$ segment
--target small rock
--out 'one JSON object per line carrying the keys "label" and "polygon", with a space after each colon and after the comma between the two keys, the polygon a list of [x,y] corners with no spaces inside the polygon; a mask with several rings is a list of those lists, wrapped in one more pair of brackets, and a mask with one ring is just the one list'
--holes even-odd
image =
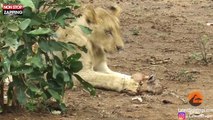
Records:
{"label": "small rock", "polygon": [[162,102],[165,104],[172,104],[174,103],[168,100],[163,100]]}
{"label": "small rock", "polygon": [[61,111],[59,111],[55,110],[51,112],[53,115],[60,115],[61,113]]}
{"label": "small rock", "polygon": [[135,96],[137,97],[133,97],[132,100],[133,101],[137,102],[142,103],[143,101],[141,97],[142,96]]}

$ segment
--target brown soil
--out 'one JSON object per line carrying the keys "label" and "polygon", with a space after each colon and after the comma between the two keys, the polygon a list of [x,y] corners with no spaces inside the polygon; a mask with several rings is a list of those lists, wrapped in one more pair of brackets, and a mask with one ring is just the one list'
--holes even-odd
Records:
{"label": "brown soil", "polygon": [[[0,120],[8,119],[17,120],[46,120],[50,119],[55,120],[97,120],[101,119],[106,120],[173,120],[177,119],[178,109],[189,108],[194,108],[213,109],[213,60],[209,59],[209,64],[205,65],[201,62],[194,59],[188,59],[192,54],[200,51],[199,46],[199,40],[201,40],[203,35],[207,35],[210,39],[208,46],[209,50],[209,57],[212,57],[213,52],[213,27],[205,25],[208,22],[213,22],[213,0],[116,0],[123,9],[121,17],[122,34],[126,43],[125,50],[120,53],[109,55],[109,65],[113,70],[128,74],[132,74],[136,72],[142,72],[146,74],[155,74],[165,87],[165,92],[161,95],[142,95],[142,102],[131,100],[135,96],[130,96],[124,93],[120,93],[102,90],[97,90],[97,94],[94,98],[80,88],[73,91],[67,91],[67,98],[68,112],[64,115],[54,115],[45,112],[37,113],[22,112],[18,111],[11,113],[0,115]],[[203,103],[200,106],[196,107],[191,106],[187,101],[186,105],[181,99],[187,99],[187,95],[194,90],[200,90],[204,97]],[[83,0],[83,3],[93,2],[94,6],[107,6],[111,4],[111,1],[95,0]],[[212,120],[213,118],[198,118],[199,120],[204,119]],[[185,70],[189,72],[182,72]]]}

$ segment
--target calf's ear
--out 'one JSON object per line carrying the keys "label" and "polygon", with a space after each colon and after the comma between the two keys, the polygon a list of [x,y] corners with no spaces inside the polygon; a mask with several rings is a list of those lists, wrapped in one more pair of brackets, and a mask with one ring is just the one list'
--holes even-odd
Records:
{"label": "calf's ear", "polygon": [[110,12],[114,15],[118,17],[120,16],[122,9],[117,5],[113,5],[109,7]]}
{"label": "calf's ear", "polygon": [[85,7],[84,5],[83,15],[85,16],[86,20],[87,23],[90,24],[96,24],[97,22],[97,14],[95,13],[94,6],[92,5],[86,5]]}

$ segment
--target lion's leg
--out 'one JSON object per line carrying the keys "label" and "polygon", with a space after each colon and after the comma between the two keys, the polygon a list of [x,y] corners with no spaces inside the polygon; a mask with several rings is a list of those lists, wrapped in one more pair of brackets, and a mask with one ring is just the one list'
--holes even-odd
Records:
{"label": "lion's leg", "polygon": [[132,77],[129,75],[124,74],[117,72],[113,71],[108,67],[107,62],[103,61],[105,62],[102,62],[94,68],[95,70],[96,71],[105,73],[112,74],[122,77],[124,77],[129,79]]}
{"label": "lion's leg", "polygon": [[119,92],[124,90],[128,90],[132,92],[137,92],[138,86],[139,88],[139,83],[129,77],[130,78],[120,76],[114,74],[110,74],[98,72],[90,70],[86,70],[88,71],[82,71],[78,73],[82,78],[94,86],[94,87],[107,89],[117,91]]}

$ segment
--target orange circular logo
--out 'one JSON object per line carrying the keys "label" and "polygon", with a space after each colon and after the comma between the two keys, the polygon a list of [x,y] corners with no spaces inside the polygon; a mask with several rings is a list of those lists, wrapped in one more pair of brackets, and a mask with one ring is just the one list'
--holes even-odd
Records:
{"label": "orange circular logo", "polygon": [[190,93],[189,93],[188,97],[189,103],[193,106],[200,106],[198,105],[202,104],[203,100],[203,96],[201,92],[199,91],[194,91]]}

